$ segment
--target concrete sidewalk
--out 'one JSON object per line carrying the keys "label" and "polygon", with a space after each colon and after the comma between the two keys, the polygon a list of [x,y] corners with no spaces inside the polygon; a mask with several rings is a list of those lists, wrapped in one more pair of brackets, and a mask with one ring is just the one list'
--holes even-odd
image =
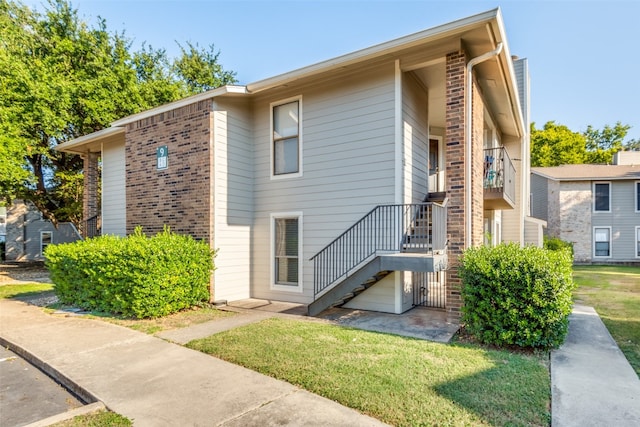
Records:
{"label": "concrete sidewalk", "polygon": [[623,427],[640,427],[640,380],[611,336],[598,315],[592,307],[575,305],[570,317],[569,332],[565,343],[551,354],[552,410],[552,427],[610,426]]}
{"label": "concrete sidewalk", "polygon": [[112,410],[133,420],[135,426],[173,426],[177,425],[226,426],[379,426],[384,424],[353,410],[289,384],[161,339],[102,321],[50,315],[43,312],[41,308],[10,300],[0,300],[0,337],[14,348],[19,348],[48,365],[50,370],[60,373]]}

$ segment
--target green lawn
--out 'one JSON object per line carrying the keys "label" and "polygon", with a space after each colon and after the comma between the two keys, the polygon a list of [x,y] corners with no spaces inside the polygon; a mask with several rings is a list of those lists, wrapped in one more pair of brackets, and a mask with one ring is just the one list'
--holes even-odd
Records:
{"label": "green lawn", "polygon": [[129,419],[116,413],[105,411],[101,411],[93,413],[74,417],[74,418],[54,424],[52,427],[128,427],[133,425]]}
{"label": "green lawn", "polygon": [[447,345],[392,335],[369,332],[313,322],[274,318],[189,343],[189,347],[286,381],[355,409],[387,423],[398,426],[432,425],[447,426],[473,425],[478,426],[510,425],[515,426],[549,426],[550,380],[546,353],[538,355],[522,355],[462,345]]}
{"label": "green lawn", "polygon": [[53,291],[53,285],[45,283],[26,283],[28,284],[4,285],[0,286],[0,298],[17,298],[33,296],[39,294],[50,291]]}
{"label": "green lawn", "polygon": [[574,294],[575,301],[594,307],[602,319],[607,328],[640,378],[640,267],[618,266],[575,266],[574,271],[574,279],[579,286]]}

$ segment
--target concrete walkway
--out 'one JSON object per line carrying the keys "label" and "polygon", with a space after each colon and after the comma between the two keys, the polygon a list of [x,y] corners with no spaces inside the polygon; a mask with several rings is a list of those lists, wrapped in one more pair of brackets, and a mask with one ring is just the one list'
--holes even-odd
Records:
{"label": "concrete walkway", "polygon": [[551,354],[552,408],[552,427],[612,426],[621,427],[640,427],[640,380],[615,342],[593,308],[576,304],[570,317],[569,332],[565,343]]}
{"label": "concrete walkway", "polygon": [[289,384],[149,335],[97,320],[46,314],[41,308],[12,300],[0,300],[0,330],[1,344],[44,364],[45,369],[62,380],[79,386],[77,392],[103,402],[108,408],[133,420],[135,427],[188,425],[197,426],[379,426],[384,424],[353,410]]}

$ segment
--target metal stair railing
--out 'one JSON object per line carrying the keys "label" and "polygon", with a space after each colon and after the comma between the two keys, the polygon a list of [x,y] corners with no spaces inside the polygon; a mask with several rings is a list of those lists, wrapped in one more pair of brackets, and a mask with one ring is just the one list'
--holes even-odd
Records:
{"label": "metal stair railing", "polygon": [[[378,205],[309,260],[314,262],[314,297],[323,292],[339,279],[345,276],[354,268],[378,252],[398,253],[407,251],[409,246],[411,252],[432,253],[442,253],[446,246],[446,201],[442,204],[431,202],[411,204]],[[419,245],[411,242],[418,240]]]}

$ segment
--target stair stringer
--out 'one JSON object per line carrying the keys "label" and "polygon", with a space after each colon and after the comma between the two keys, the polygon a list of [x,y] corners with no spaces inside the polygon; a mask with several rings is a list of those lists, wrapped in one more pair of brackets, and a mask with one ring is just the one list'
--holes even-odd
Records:
{"label": "stair stringer", "polygon": [[326,309],[335,304],[335,302],[340,300],[346,295],[353,292],[357,288],[363,285],[367,280],[384,270],[382,267],[382,260],[380,256],[377,256],[330,289],[319,297],[308,306],[308,316],[315,316]]}

